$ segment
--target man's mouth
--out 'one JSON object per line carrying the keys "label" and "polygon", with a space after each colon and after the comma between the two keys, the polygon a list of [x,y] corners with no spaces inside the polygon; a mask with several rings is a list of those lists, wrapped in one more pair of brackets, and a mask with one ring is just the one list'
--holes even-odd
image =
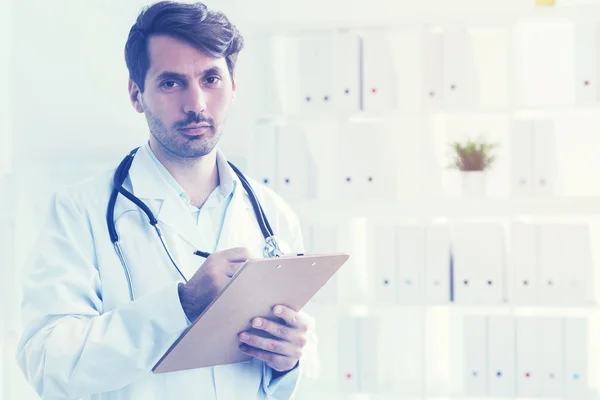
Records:
{"label": "man's mouth", "polygon": [[193,125],[180,129],[184,132],[189,135],[200,135],[210,131],[212,128],[210,125],[206,124],[202,124],[198,125]]}

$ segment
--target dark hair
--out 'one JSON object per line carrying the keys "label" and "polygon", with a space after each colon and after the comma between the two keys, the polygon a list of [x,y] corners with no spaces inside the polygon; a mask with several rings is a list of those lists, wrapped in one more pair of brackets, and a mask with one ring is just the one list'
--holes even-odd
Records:
{"label": "dark hair", "polygon": [[144,83],[150,62],[148,51],[148,40],[151,35],[164,34],[187,42],[203,52],[215,58],[225,58],[232,79],[238,54],[244,46],[244,40],[237,28],[231,24],[223,13],[209,10],[203,3],[186,4],[173,1],[161,1],[143,9],[131,29],[125,47],[125,58],[130,77],[137,85],[142,93],[144,89]]}

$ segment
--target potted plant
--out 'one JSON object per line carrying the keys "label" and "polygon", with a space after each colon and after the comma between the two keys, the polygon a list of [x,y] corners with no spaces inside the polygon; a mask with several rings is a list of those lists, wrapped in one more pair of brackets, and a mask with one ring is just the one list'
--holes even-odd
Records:
{"label": "potted plant", "polygon": [[486,182],[486,173],[491,167],[496,159],[493,151],[498,148],[498,144],[490,143],[486,142],[482,137],[475,140],[469,139],[464,143],[456,141],[450,144],[452,152],[452,162],[450,167],[461,171],[463,194],[470,196],[479,196],[485,194]]}

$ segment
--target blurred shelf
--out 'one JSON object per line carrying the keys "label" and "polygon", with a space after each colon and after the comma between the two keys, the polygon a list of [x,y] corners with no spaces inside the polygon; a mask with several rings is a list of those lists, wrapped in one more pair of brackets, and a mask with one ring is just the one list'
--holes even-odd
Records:
{"label": "blurred shelf", "polygon": [[413,111],[407,111],[393,110],[381,112],[360,112],[346,113],[333,111],[325,113],[285,114],[265,114],[256,116],[255,121],[265,123],[271,123],[275,125],[283,125],[287,123],[302,123],[304,122],[313,124],[316,121],[334,121],[338,120],[350,122],[384,122],[388,120],[396,118],[417,117],[426,117],[436,115],[483,115],[487,114],[504,116],[510,112],[510,109],[503,107],[483,108],[473,107],[468,107],[459,109],[449,109]]}
{"label": "blurred shelf", "polygon": [[479,106],[464,107],[406,111],[400,110],[392,110],[380,112],[371,112],[359,111],[351,113],[332,111],[320,113],[288,114],[260,114],[255,117],[256,122],[263,123],[270,123],[276,125],[283,125],[289,123],[313,123],[317,121],[332,121],[339,120],[351,122],[382,122],[396,118],[442,116],[471,116],[475,115],[506,116],[517,116],[532,113],[538,114],[555,113],[590,112],[600,112],[600,102],[597,103],[533,105],[499,106],[495,107]]}
{"label": "blurred shelf", "polygon": [[[431,0],[419,2],[410,2],[410,6],[405,5],[410,0],[398,0],[394,7],[389,7],[390,3],[385,0],[367,1],[355,0],[345,9],[331,7],[317,0],[302,3],[302,7],[273,3],[269,7],[279,7],[276,11],[280,17],[275,21],[269,20],[250,12],[239,14],[246,31],[257,33],[297,34],[307,31],[328,31],[352,29],[367,30],[367,29],[416,27],[428,25],[440,26],[461,24],[476,27],[508,27],[521,23],[545,21],[562,23],[567,22],[594,22],[599,20],[600,8],[597,2],[582,0],[557,1],[554,7],[535,7],[534,1],[508,0],[497,2],[466,0],[447,2],[438,2]],[[387,10],[383,17],[379,10]],[[471,12],[460,12],[466,9]]]}
{"label": "blurred shelf", "polygon": [[[513,396],[493,396],[489,395],[485,396],[470,396],[462,394],[451,394],[447,395],[441,394],[426,394],[424,397],[428,399],[441,399],[464,400],[475,400],[483,398],[489,400],[494,400],[523,399],[523,400],[527,399],[531,400],[534,399],[557,400],[566,400],[570,399],[569,397],[559,396],[561,397],[541,396],[521,396],[517,395]],[[586,397],[573,397],[573,399],[584,400],[595,400],[599,398],[595,395],[591,395]]]}
{"label": "blurred shelf", "polygon": [[[315,393],[311,400],[327,399],[332,400],[414,400],[432,399],[471,400],[483,399],[490,400],[510,400],[508,399],[538,400],[542,399],[547,400],[598,400],[598,396],[593,394],[585,397],[554,397],[540,396],[536,397],[532,396],[485,396],[470,396],[463,394],[417,394],[409,394],[388,392],[368,393],[353,393],[342,391],[336,391],[331,389],[324,392]],[[301,399],[304,400],[303,396]]]}
{"label": "blurred shelf", "polygon": [[436,200],[389,200],[385,201],[372,199],[306,200],[288,200],[289,204],[302,219],[320,218],[324,215],[336,218],[359,217],[379,219],[390,219],[408,217],[503,217],[536,216],[584,216],[600,214],[600,197],[550,197],[546,198],[451,198]]}
{"label": "blurred shelf", "polygon": [[515,113],[527,112],[531,111],[538,112],[565,112],[596,111],[596,112],[600,110],[600,103],[582,103],[578,104],[573,104],[539,105],[519,105],[512,110]]}
{"label": "blurred shelf", "polygon": [[503,304],[496,305],[484,304],[471,304],[473,305],[451,303],[445,304],[419,304],[415,305],[397,304],[368,303],[360,304],[337,304],[317,303],[315,302],[308,305],[305,310],[319,310],[316,312],[331,312],[338,314],[359,316],[380,315],[389,315],[395,312],[414,311],[437,312],[448,312],[462,314],[477,314],[492,315],[496,314],[520,316],[537,315],[545,315],[554,316],[561,315],[568,316],[587,315],[600,311],[597,303],[592,303],[585,305],[525,305]]}

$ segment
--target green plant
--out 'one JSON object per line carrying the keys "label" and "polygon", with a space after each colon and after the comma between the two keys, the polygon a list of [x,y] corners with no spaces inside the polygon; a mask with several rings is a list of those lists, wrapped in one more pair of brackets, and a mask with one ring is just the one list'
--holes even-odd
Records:
{"label": "green plant", "polygon": [[481,138],[474,140],[468,139],[466,143],[454,142],[450,144],[453,153],[450,167],[462,171],[483,171],[489,169],[495,160],[495,155],[491,153],[500,146],[498,144],[488,143]]}

